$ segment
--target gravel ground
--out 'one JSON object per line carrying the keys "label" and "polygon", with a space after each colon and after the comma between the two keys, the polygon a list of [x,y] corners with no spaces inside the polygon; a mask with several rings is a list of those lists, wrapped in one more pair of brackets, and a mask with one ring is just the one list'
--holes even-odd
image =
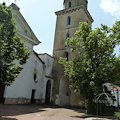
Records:
{"label": "gravel ground", "polygon": [[85,111],[84,110],[76,109],[59,108],[50,106],[32,105],[4,105],[0,104],[0,120],[85,120],[85,118],[89,118],[90,117],[85,115]]}
{"label": "gravel ground", "polygon": [[0,105],[0,120],[83,120],[85,116],[84,110],[73,109],[61,108],[57,108],[48,106],[47,108],[47,106],[33,105]]}

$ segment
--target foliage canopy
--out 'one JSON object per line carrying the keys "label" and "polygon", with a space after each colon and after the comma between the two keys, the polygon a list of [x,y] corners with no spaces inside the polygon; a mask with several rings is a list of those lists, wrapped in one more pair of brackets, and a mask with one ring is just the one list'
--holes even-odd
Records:
{"label": "foliage canopy", "polygon": [[[21,65],[25,64],[26,63],[28,58],[29,58],[30,53],[28,52],[26,47],[25,47],[23,42],[22,42],[17,34],[17,31],[15,25],[15,19],[14,21],[12,13],[12,9],[9,5],[9,7],[7,7],[4,2],[3,4],[0,4],[0,81],[6,85],[8,85],[12,84],[12,83],[19,74],[22,69]],[[14,64],[17,63],[14,61],[17,61],[18,64]]]}
{"label": "foliage canopy", "polygon": [[59,61],[59,63],[63,65],[65,69],[64,73],[69,76],[70,84],[70,88],[79,93],[83,95],[86,99],[91,100],[95,97],[94,96],[103,90],[103,84],[106,83],[111,83],[115,85],[119,85],[120,83],[120,74],[119,76],[120,68],[120,56],[116,56],[114,53],[114,49],[120,42],[120,21],[118,21],[113,25],[112,29],[106,25],[101,24],[101,28],[97,28],[93,30],[91,28],[88,24],[84,22],[80,23],[79,28],[79,30],[77,30],[72,38],[68,38],[66,42],[67,47],[71,49],[72,52],[78,52],[78,57],[68,61],[66,61],[66,59],[61,57]]}

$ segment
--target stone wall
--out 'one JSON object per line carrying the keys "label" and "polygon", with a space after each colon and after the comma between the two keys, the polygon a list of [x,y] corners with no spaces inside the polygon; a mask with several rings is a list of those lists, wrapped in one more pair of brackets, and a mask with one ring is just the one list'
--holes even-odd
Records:
{"label": "stone wall", "polygon": [[22,98],[5,98],[5,100],[4,104],[27,104],[31,103],[31,100],[30,99]]}
{"label": "stone wall", "polygon": [[[4,104],[30,104],[31,103],[31,99],[23,98],[5,98]],[[45,102],[45,100],[43,99],[36,99],[35,102],[37,104],[44,104]]]}

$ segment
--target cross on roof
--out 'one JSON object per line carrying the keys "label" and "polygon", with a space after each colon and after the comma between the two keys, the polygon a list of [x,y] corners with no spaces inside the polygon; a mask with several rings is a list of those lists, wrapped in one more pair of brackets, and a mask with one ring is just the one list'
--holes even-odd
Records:
{"label": "cross on roof", "polygon": [[14,4],[15,2],[15,5],[17,0],[15,0]]}
{"label": "cross on roof", "polygon": [[14,3],[16,4],[16,0],[15,1]]}

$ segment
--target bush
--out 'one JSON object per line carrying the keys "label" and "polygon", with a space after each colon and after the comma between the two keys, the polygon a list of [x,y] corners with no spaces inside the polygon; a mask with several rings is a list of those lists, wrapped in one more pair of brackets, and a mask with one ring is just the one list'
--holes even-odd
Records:
{"label": "bush", "polygon": [[107,110],[107,106],[105,104],[101,103],[96,103],[92,101],[88,101],[86,108],[87,110],[87,114],[98,115],[106,115]]}
{"label": "bush", "polygon": [[88,101],[87,105],[86,106],[87,114],[91,114],[96,115],[97,114],[96,103],[95,103],[92,101]]}
{"label": "bush", "polygon": [[[119,112],[115,112],[115,116],[120,120],[120,109]],[[116,118],[116,120],[117,120],[117,119]]]}

